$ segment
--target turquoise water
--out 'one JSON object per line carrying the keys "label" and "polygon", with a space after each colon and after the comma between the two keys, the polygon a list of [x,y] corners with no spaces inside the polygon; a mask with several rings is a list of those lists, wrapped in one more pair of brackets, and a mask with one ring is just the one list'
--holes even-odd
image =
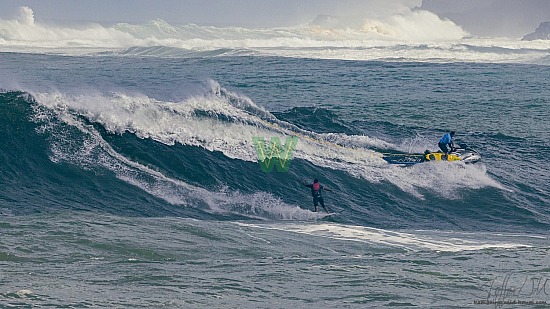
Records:
{"label": "turquoise water", "polygon": [[[550,286],[541,288],[550,277],[548,253],[549,204],[550,108],[549,67],[529,64],[439,63],[327,60],[256,56],[148,57],[98,54],[83,56],[0,53],[0,73],[1,156],[0,193],[0,267],[0,305],[7,307],[120,307],[335,308],[357,308],[391,306],[447,308],[477,307],[475,300],[549,301]],[[436,151],[438,138],[448,130],[457,130],[457,139],[481,152],[483,159],[479,164],[422,164],[405,168],[384,163],[380,153]],[[262,173],[252,143],[253,136],[299,136],[298,145],[288,173]],[[326,203],[339,215],[328,217],[312,212],[311,197],[301,181],[316,179],[336,192],[325,194]],[[541,282],[535,291],[532,282]]]}

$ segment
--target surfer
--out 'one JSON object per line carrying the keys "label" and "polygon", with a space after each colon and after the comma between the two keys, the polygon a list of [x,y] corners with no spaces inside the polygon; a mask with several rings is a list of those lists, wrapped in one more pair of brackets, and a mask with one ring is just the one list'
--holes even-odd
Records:
{"label": "surfer", "polygon": [[327,213],[330,213],[326,206],[325,208],[323,197],[322,194],[323,190],[329,191],[331,192],[333,191],[327,188],[326,188],[318,182],[318,179],[314,179],[314,180],[313,184],[308,184],[307,182],[303,182],[305,186],[310,188],[313,199],[314,206],[315,208],[315,212],[319,211],[318,210],[318,204],[320,204]]}
{"label": "surfer", "polygon": [[451,131],[451,132],[444,135],[440,140],[438,144],[439,148],[446,154],[444,155],[448,155],[448,153],[453,151],[455,148],[454,149],[454,144],[452,140],[455,134],[455,131]]}

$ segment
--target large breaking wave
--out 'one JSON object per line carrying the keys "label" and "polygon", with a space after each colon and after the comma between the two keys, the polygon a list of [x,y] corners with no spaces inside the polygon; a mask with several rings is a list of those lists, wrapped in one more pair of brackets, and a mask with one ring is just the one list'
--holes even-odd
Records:
{"label": "large breaking wave", "polygon": [[[480,220],[477,213],[456,215],[463,203],[471,203],[461,195],[480,198],[488,192],[499,197],[504,188],[487,173],[484,165],[470,166],[459,164],[425,164],[406,169],[386,164],[380,157],[379,149],[402,149],[402,145],[393,144],[382,139],[354,133],[345,123],[331,122],[327,111],[304,108],[274,114],[256,104],[249,98],[226,89],[214,81],[209,81],[206,93],[174,102],[160,100],[144,95],[120,92],[100,93],[28,92],[5,92],[0,95],[3,121],[0,129],[7,138],[2,145],[2,158],[5,165],[0,180],[4,189],[0,194],[0,200],[19,202],[6,204],[18,211],[49,211],[66,208],[107,211],[119,214],[176,215],[198,218],[236,219],[303,220],[319,219],[323,216],[307,209],[310,202],[301,182],[308,176],[317,175],[339,192],[330,197],[332,210],[343,212],[338,220],[345,223],[392,227],[451,228],[458,222],[463,226]],[[252,143],[253,136],[285,138],[292,135],[300,138],[289,173],[262,173]],[[327,134],[304,128],[290,120],[296,115],[327,126]],[[530,226],[536,224],[530,214],[513,213],[509,217],[516,222],[519,215]],[[491,209],[486,209],[487,216],[490,220]]]}
{"label": "large breaking wave", "polygon": [[[211,91],[204,96],[196,96],[181,102],[164,102],[142,95],[129,95],[121,93],[80,95],[74,96],[58,93],[35,93],[34,96],[40,104],[59,113],[62,119],[71,119],[75,116],[84,118],[88,121],[99,124],[108,132],[115,134],[131,133],[140,138],[152,139],[167,145],[179,144],[204,148],[209,151],[221,152],[228,158],[252,162],[258,161],[252,141],[254,137],[277,137],[283,141],[289,136],[297,136],[300,140],[294,152],[294,158],[304,160],[317,166],[345,172],[355,177],[365,179],[372,182],[389,181],[405,191],[422,198],[417,188],[428,189],[438,187],[438,192],[451,199],[454,190],[461,187],[478,188],[489,186],[502,188],[499,184],[487,176],[485,169],[480,166],[459,166],[433,165],[404,170],[387,165],[381,158],[381,154],[371,149],[394,149],[399,147],[378,139],[363,135],[353,135],[341,133],[319,133],[299,128],[291,123],[280,120],[245,96],[226,90],[216,82],[210,81]],[[448,188],[442,188],[440,183],[442,179],[447,179]],[[75,125],[75,120],[69,121]]]}

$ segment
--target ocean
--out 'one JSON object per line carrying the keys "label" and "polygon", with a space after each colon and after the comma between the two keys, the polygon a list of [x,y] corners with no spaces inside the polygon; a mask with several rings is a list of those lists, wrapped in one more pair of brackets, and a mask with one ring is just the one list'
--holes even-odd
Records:
{"label": "ocean", "polygon": [[[550,191],[550,85],[550,42],[504,39],[382,38],[342,29],[298,28],[252,29],[170,25],[160,20],[141,25],[57,27],[0,20],[0,234],[0,308],[375,308],[379,307],[452,308],[546,308],[550,302]],[[384,153],[419,153],[437,150],[438,139],[449,130],[457,131],[455,139],[482,153],[481,163],[433,162],[403,167],[382,160]],[[286,171],[263,172],[253,138],[273,139],[298,138]],[[315,178],[334,192],[324,192],[325,203],[335,215],[314,212],[310,190],[302,184]]]}

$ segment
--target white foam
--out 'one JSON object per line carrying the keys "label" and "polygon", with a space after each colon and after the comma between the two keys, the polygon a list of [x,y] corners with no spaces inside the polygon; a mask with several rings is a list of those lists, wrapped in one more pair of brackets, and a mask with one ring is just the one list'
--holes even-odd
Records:
{"label": "white foam", "polygon": [[23,25],[34,25],[34,13],[31,8],[25,6],[19,8],[19,13],[20,13],[17,19],[18,22]]}
{"label": "white foam", "polygon": [[305,224],[260,224],[237,223],[242,226],[265,229],[271,229],[341,240],[367,243],[377,245],[401,248],[407,250],[415,251],[428,250],[446,252],[454,252],[480,250],[495,248],[502,249],[506,249],[522,247],[530,247],[529,245],[496,241],[484,241],[467,239],[452,235],[434,236],[417,234],[366,227],[327,223]]}
{"label": "white foam", "polygon": [[0,20],[0,36],[3,40],[1,44],[9,49],[10,46],[19,51],[30,50],[42,50],[46,52],[51,49],[62,48],[70,49],[76,47],[77,53],[83,48],[119,48],[137,43],[138,41],[130,35],[109,27],[104,27],[97,24],[90,24],[85,26],[69,27],[46,26],[35,22],[34,17],[34,12],[29,7],[21,7],[20,14],[15,20]]}
{"label": "white foam", "polygon": [[18,296],[23,298],[33,294],[32,290],[28,289],[20,289],[22,290],[18,290],[16,293]]}
{"label": "white foam", "polygon": [[429,164],[419,164],[405,168],[393,165],[389,165],[389,169],[386,178],[401,189],[414,195],[419,198],[424,199],[423,195],[417,189],[422,188],[427,189],[434,193],[442,196],[448,199],[460,199],[460,189],[479,189],[485,187],[494,187],[503,190],[507,189],[487,174],[486,166],[482,164],[469,165],[459,162],[454,162],[450,164],[447,162],[432,162]]}

